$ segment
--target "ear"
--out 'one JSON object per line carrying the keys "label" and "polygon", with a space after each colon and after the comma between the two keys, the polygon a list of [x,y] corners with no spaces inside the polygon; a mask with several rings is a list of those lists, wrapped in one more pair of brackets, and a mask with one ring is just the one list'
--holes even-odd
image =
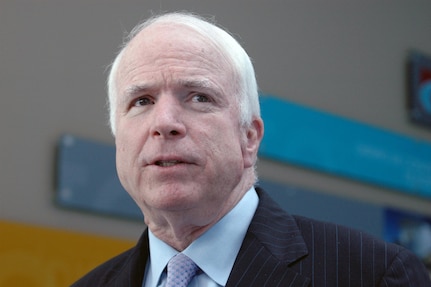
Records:
{"label": "ear", "polygon": [[264,132],[264,127],[263,120],[259,117],[255,117],[249,126],[244,128],[245,130],[245,143],[243,147],[243,151],[244,167],[246,168],[254,166],[257,159],[257,154]]}

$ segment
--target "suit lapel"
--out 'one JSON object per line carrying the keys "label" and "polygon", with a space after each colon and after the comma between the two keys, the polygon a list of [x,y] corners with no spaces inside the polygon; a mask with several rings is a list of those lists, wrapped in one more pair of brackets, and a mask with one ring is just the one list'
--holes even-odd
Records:
{"label": "suit lapel", "polygon": [[142,235],[136,246],[134,247],[127,260],[124,264],[122,270],[118,273],[118,277],[115,278],[115,283],[111,286],[122,287],[126,286],[133,287],[141,287],[143,280],[147,262],[149,254],[148,229],[147,228]]}
{"label": "suit lapel", "polygon": [[305,243],[293,217],[286,213],[261,190],[256,188],[260,199],[259,204],[238,255],[226,286],[308,286],[310,279],[299,274],[288,266],[308,254]]}
{"label": "suit lapel", "polygon": [[[260,287],[265,286],[309,286],[310,279],[289,268],[289,265],[299,260],[308,254],[305,243],[293,217],[284,211],[265,193],[261,189],[256,188],[260,199],[258,207],[249,228],[234,265],[226,286]],[[145,230],[138,243],[121,269],[112,286],[119,286],[141,287],[147,261],[149,255],[148,230]]]}

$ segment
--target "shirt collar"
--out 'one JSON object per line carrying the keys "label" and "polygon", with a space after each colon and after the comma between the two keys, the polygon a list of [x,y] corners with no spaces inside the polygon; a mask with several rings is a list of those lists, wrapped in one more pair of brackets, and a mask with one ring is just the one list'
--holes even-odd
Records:
{"label": "shirt collar", "polygon": [[[259,201],[257,194],[253,186],[243,197],[234,208],[213,226],[198,238],[188,247],[182,252],[192,259],[199,267],[204,272],[213,280],[218,284],[224,286],[227,281],[247,230],[255,212]],[[150,276],[151,286],[156,286],[157,283],[169,260],[179,252],[155,236],[149,231],[150,255],[150,272],[146,275]]]}

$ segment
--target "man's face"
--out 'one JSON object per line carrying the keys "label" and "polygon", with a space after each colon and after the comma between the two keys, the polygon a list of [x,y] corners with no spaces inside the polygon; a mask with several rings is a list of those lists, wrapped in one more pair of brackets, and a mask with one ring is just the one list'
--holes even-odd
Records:
{"label": "man's face", "polygon": [[117,78],[118,97],[117,102],[116,125],[117,171],[123,185],[140,207],[146,216],[153,216],[159,211],[178,211],[193,210],[202,215],[203,225],[206,216],[213,216],[221,212],[222,207],[231,204],[243,189],[245,170],[252,170],[257,148],[255,143],[250,143],[250,131],[240,127],[238,107],[234,92],[233,73],[222,59],[221,54],[196,33],[186,27],[154,25],[141,32],[127,47],[119,68]]}

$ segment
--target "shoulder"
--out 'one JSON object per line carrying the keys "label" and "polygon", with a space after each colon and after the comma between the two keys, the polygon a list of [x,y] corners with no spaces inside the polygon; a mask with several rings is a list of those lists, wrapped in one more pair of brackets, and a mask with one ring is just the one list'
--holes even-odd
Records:
{"label": "shoulder", "polygon": [[85,286],[108,286],[115,279],[118,274],[122,272],[124,268],[128,265],[128,261],[130,261],[135,251],[135,248],[132,248],[98,266],[92,270],[83,277],[73,284],[72,287]]}
{"label": "shoulder", "polygon": [[[259,222],[261,226],[283,229],[294,231],[300,236],[305,243],[309,252],[320,252],[320,250],[327,252],[335,250],[339,256],[348,253],[351,257],[371,255],[380,255],[380,251],[387,261],[406,248],[385,241],[366,232],[345,226],[298,215],[292,215],[284,210],[265,193],[261,188],[257,189],[260,200],[260,204],[258,210],[255,215],[255,221]],[[293,235],[290,233],[285,233],[289,236]],[[280,224],[281,221],[284,225]],[[278,225],[273,224],[278,223]]]}
{"label": "shoulder", "polygon": [[[422,262],[411,252],[405,248],[395,244],[387,242],[366,232],[345,226],[296,215],[292,215],[284,210],[261,189],[257,189],[260,200],[259,206],[249,230],[269,249],[285,250],[285,254],[290,254],[294,251],[285,245],[287,244],[294,246],[296,251],[299,246],[306,251],[306,255],[293,262],[289,265],[299,273],[315,280],[325,279],[328,286],[355,286],[360,283],[364,286],[431,286],[428,274]],[[282,257],[278,258],[292,258],[287,256]]]}
{"label": "shoulder", "polygon": [[142,235],[136,246],[111,259],[100,265],[91,271],[71,286],[76,287],[119,286],[141,286],[144,274],[149,253],[148,238],[148,229]]}
{"label": "shoulder", "polygon": [[[384,286],[431,286],[429,276],[423,263],[409,250],[396,244],[390,243],[362,231],[344,226],[295,215],[295,220],[309,251],[309,256],[300,263],[302,269],[314,270],[315,274],[322,272],[321,276],[327,276],[323,272],[337,274],[337,282],[362,282],[363,286]],[[317,266],[324,266],[324,269],[313,269]]]}

